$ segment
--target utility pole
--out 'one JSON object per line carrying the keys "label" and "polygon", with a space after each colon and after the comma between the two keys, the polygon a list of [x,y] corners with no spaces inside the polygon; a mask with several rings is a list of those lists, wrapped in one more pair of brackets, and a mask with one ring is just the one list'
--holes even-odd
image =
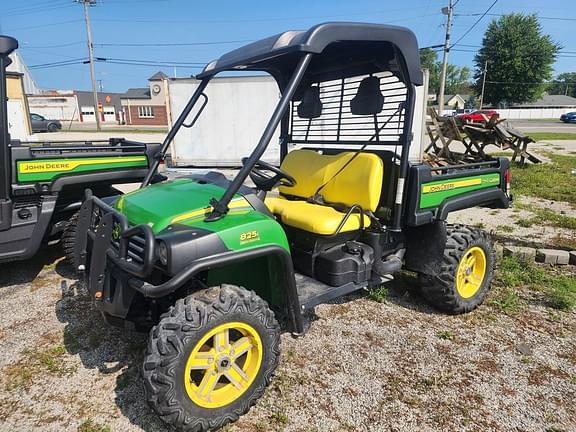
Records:
{"label": "utility pole", "polygon": [[97,130],[100,131],[101,129],[100,118],[100,113],[98,109],[99,104],[98,101],[97,87],[96,84],[94,63],[92,35],[91,31],[89,13],[89,7],[90,7],[96,4],[96,0],[75,0],[79,3],[83,4],[86,28],[89,57],[90,71],[94,103],[94,110]]}
{"label": "utility pole", "polygon": [[488,62],[486,59],[485,64],[485,65],[483,73],[483,77],[481,94],[479,108],[479,110],[482,110],[483,106],[484,95],[485,87],[487,72],[487,66]]}
{"label": "utility pole", "polygon": [[443,52],[443,61],[441,77],[440,81],[439,100],[439,113],[441,116],[444,109],[444,98],[445,86],[447,70],[448,60],[448,56],[450,48],[450,40],[452,23],[453,13],[453,5],[452,0],[448,0],[448,7],[442,8],[442,13],[447,15],[447,19],[445,41]]}

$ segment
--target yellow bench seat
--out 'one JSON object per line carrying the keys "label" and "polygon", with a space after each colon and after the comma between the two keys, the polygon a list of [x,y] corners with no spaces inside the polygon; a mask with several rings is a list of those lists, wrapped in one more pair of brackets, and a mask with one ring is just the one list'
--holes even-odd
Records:
{"label": "yellow bench seat", "polygon": [[[383,162],[377,155],[369,153],[344,152],[332,155],[323,154],[307,149],[298,149],[288,153],[280,167],[295,178],[296,184],[292,187],[283,186],[279,187],[280,196],[266,198],[265,203],[273,214],[277,215],[285,225],[321,235],[331,235],[336,233],[338,227],[346,215],[330,206],[310,203],[306,200],[319,191],[326,203],[336,204],[349,208],[358,205],[365,211],[375,211],[379,203],[383,179]],[[361,229],[361,215],[353,212],[346,221],[340,232],[347,232]],[[364,228],[369,227],[371,222],[368,216],[364,216]],[[296,200],[287,200],[284,195],[295,196]]]}
{"label": "yellow bench seat", "polygon": [[[336,232],[345,215],[331,207],[313,204],[300,200],[288,200],[280,196],[276,197],[267,197],[265,203],[272,213],[280,217],[281,221],[286,225],[306,231],[322,235],[332,235]],[[361,229],[361,221],[359,213],[353,213],[349,217],[340,232],[348,232]],[[364,228],[369,227],[371,222],[367,216],[364,216]]]}

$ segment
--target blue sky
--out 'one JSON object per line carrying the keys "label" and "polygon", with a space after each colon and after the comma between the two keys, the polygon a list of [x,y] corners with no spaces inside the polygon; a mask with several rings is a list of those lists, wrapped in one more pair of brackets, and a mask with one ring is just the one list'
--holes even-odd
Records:
{"label": "blue sky", "polygon": [[[408,0],[401,2],[389,0],[370,0],[338,1],[334,0],[248,1],[243,2],[224,0],[198,3],[190,0],[99,0],[97,6],[90,8],[95,47],[95,56],[120,61],[181,63],[176,69],[177,77],[188,76],[200,71],[182,63],[206,63],[223,53],[247,42],[290,29],[303,29],[322,21],[359,21],[389,23],[408,27],[416,33],[421,47],[443,43],[443,25],[445,18],[440,11],[448,0]],[[28,66],[87,58],[86,37],[82,7],[71,0],[21,0],[1,9],[0,32],[20,39],[20,52]],[[516,12],[533,13],[553,19],[541,19],[543,29],[565,48],[555,66],[556,73],[576,71],[576,3],[572,0],[500,0],[489,13],[498,14]],[[128,87],[145,87],[147,78],[160,69],[172,77],[174,67],[113,64],[97,62],[96,74],[105,91],[125,91]],[[90,89],[88,65],[74,64],[33,70],[33,76],[41,87],[47,89]],[[494,0],[460,0],[456,6],[452,40],[457,40],[479,17],[465,14],[483,13]],[[484,30],[493,17],[485,17],[457,48],[467,51],[451,51],[449,62],[472,67],[473,52],[480,44]],[[133,44],[161,44],[203,44],[172,46],[134,46]],[[124,44],[132,46],[120,46],[107,44]]]}

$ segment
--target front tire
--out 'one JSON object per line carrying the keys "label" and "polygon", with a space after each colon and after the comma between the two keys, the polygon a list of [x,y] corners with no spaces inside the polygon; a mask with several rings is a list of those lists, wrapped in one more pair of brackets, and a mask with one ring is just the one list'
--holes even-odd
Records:
{"label": "front tire", "polygon": [[447,240],[439,272],[434,275],[420,275],[422,293],[429,303],[437,308],[452,314],[459,314],[471,311],[479,306],[483,302],[490,287],[494,272],[495,255],[491,239],[487,232],[461,225],[447,225]]}
{"label": "front tire", "polygon": [[75,246],[76,242],[77,228],[79,216],[79,211],[71,216],[65,227],[63,232],[61,241],[66,263],[67,263],[73,267],[75,272],[78,272],[79,263],[75,256]]}
{"label": "front tire", "polygon": [[263,394],[278,363],[280,350],[280,328],[267,303],[250,290],[230,285],[222,285],[198,292],[178,301],[161,319],[158,325],[152,329],[143,366],[143,372],[148,402],[163,420],[181,431],[206,431],[216,429],[236,420],[250,409]]}

